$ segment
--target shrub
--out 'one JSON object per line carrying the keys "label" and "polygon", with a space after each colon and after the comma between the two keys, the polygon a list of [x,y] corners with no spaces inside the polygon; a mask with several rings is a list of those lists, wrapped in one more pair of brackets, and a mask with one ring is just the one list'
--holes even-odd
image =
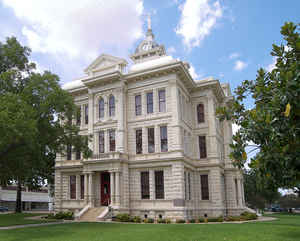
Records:
{"label": "shrub", "polygon": [[154,223],[154,219],[152,218],[147,218],[147,223]]}
{"label": "shrub", "polygon": [[165,219],[166,222],[164,223],[169,224],[171,223],[171,219],[167,219],[169,218]]}
{"label": "shrub", "polygon": [[157,218],[157,223],[166,223],[166,219],[159,218],[158,220]]}
{"label": "shrub", "polygon": [[239,216],[228,216],[227,221],[241,221],[241,217]]}
{"label": "shrub", "polygon": [[224,220],[223,216],[221,216],[217,218],[218,220],[218,222],[223,222]]}
{"label": "shrub", "polygon": [[125,213],[126,214],[117,214],[116,219],[118,220],[116,221],[125,222],[130,222],[132,218],[131,218],[129,214]]}
{"label": "shrub", "polygon": [[191,219],[190,218],[189,223],[195,223],[197,221],[195,219]]}
{"label": "shrub", "polygon": [[59,212],[55,214],[56,215],[50,214],[48,216],[48,218],[57,219],[72,220],[74,219],[73,212]]}
{"label": "shrub", "polygon": [[212,217],[213,218],[208,218],[207,221],[210,222],[218,222],[218,218]]}
{"label": "shrub", "polygon": [[176,223],[185,223],[185,220],[183,219],[178,219],[177,218]]}
{"label": "shrub", "polygon": [[141,223],[142,220],[141,219],[139,216],[134,216],[133,218],[133,222],[137,223]]}
{"label": "shrub", "polygon": [[254,213],[247,212],[243,212],[241,215],[241,217],[245,219],[246,220],[253,220],[257,219],[257,215]]}
{"label": "shrub", "polygon": [[200,223],[204,223],[205,219],[204,221],[204,218],[200,217],[199,219],[198,217],[198,222]]}

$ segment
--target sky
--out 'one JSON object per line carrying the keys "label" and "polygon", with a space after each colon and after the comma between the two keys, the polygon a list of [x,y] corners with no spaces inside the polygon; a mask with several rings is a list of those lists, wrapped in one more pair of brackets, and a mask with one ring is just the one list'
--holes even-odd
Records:
{"label": "sky", "polygon": [[71,81],[84,75],[83,71],[95,58],[104,53],[123,58],[132,63],[129,57],[134,51],[140,41],[144,38],[147,26],[147,14],[151,15],[153,33],[158,43],[164,44],[168,54],[190,63],[190,72],[195,79],[203,79],[211,76],[218,79],[222,82],[229,82],[232,90],[245,79],[255,79],[256,71],[261,67],[270,70],[274,64],[274,59],[270,54],[273,43],[278,44],[284,43],[279,28],[287,21],[300,22],[300,0],[170,0],[75,0],[25,0],[0,0],[0,41],[4,42],[7,36],[15,36],[24,45],[32,49],[31,60],[36,63],[40,71],[49,70],[59,76],[62,84]]}

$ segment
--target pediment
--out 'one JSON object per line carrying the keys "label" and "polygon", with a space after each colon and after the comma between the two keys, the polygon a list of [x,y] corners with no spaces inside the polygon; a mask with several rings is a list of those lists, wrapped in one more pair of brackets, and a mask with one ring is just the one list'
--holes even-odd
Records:
{"label": "pediment", "polygon": [[105,54],[103,54],[96,58],[85,70],[84,69],[85,73],[89,73],[100,72],[104,71],[108,69],[119,69],[119,67],[124,66],[125,66],[128,64],[126,60],[124,59],[109,55]]}

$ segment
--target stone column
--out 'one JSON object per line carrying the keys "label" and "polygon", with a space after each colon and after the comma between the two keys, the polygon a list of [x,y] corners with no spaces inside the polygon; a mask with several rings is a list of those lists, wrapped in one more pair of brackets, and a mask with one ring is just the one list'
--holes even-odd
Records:
{"label": "stone column", "polygon": [[125,149],[125,131],[124,124],[125,126],[124,119],[124,114],[125,110],[124,110],[126,105],[124,104],[125,102],[125,98],[124,94],[125,90],[125,87],[124,86],[120,88],[118,92],[118,98],[116,102],[117,106],[117,111],[116,115],[118,123],[116,134],[116,151],[118,151],[122,153],[124,153]]}
{"label": "stone column", "polygon": [[242,191],[241,180],[239,177],[237,180],[238,192],[239,196],[238,194],[239,200],[239,206],[242,207],[243,206]]}
{"label": "stone column", "polygon": [[216,129],[216,121],[215,110],[214,106],[215,106],[212,93],[208,97],[207,107],[206,105],[208,116],[204,118],[207,118],[209,125],[208,135],[206,139],[206,141],[208,157],[214,158],[218,158],[219,155],[218,150],[218,145]]}
{"label": "stone column", "polygon": [[158,101],[159,101],[158,98],[158,89],[153,89],[153,112],[155,113],[159,112]]}
{"label": "stone column", "polygon": [[173,130],[174,141],[173,142],[171,147],[169,144],[168,148],[169,150],[173,149],[174,150],[181,150],[183,149],[182,144],[182,140],[181,125],[180,127],[181,122],[180,119],[181,111],[182,106],[179,106],[179,97],[176,79],[174,79],[169,81],[170,85],[170,93],[172,101],[172,108],[171,106],[172,114],[172,122],[171,127]]}
{"label": "stone column", "polygon": [[142,153],[148,153],[148,129],[146,127],[142,127]]}
{"label": "stone column", "polygon": [[158,125],[154,126],[154,133],[155,137],[154,135],[155,143],[155,153],[160,152],[161,152],[160,139],[160,126],[156,126]]}
{"label": "stone column", "polygon": [[150,196],[150,200],[155,200],[155,183],[154,170],[149,170],[149,188]]}
{"label": "stone column", "polygon": [[104,132],[104,136],[105,148],[105,152],[110,152],[109,139],[109,131],[107,128]]}
{"label": "stone column", "polygon": [[86,172],[84,175],[84,196],[85,202],[87,205],[89,200],[88,187],[88,175]]}
{"label": "stone column", "polygon": [[80,200],[80,186],[81,188],[80,181],[80,176],[78,173],[76,176],[76,200]]}
{"label": "stone column", "polygon": [[[89,98],[88,103],[88,133],[89,135],[93,135],[93,131],[94,117],[94,95],[93,93],[89,91],[88,98]],[[93,137],[91,141],[89,141],[89,147],[93,152]]]}
{"label": "stone column", "polygon": [[92,208],[94,205],[93,200],[94,202],[94,197],[93,190],[94,192],[93,187],[93,173],[89,173],[89,201]]}
{"label": "stone column", "polygon": [[115,174],[114,172],[110,172],[110,193],[111,205],[113,206],[115,203],[115,181],[114,177],[115,179]]}
{"label": "stone column", "polygon": [[115,202],[117,206],[120,206],[120,173],[119,171],[115,173],[116,181],[115,179],[116,185],[116,189]]}
{"label": "stone column", "polygon": [[146,93],[144,90],[141,94],[142,110],[142,116],[148,115],[147,114],[147,100]]}

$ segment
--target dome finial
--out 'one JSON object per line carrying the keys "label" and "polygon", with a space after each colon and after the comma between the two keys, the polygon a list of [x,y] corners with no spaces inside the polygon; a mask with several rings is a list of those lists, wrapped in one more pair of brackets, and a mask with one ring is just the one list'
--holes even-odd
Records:
{"label": "dome finial", "polygon": [[148,24],[148,30],[151,30],[151,17],[149,12],[148,16],[148,20],[147,18]]}

